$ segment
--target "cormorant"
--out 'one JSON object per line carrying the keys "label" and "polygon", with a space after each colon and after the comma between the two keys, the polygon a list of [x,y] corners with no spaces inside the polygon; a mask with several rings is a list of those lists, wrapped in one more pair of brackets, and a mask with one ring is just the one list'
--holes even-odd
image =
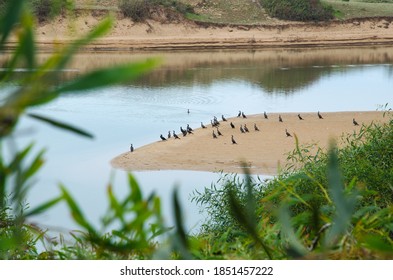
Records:
{"label": "cormorant", "polygon": [[163,136],[161,133],[160,137],[162,141],[166,141],[167,139],[164,137]]}
{"label": "cormorant", "polygon": [[214,129],[212,133],[213,138],[217,138],[217,136],[214,131]]}
{"label": "cormorant", "polygon": [[298,116],[299,120],[304,120],[300,115],[299,113]]}
{"label": "cormorant", "polygon": [[244,129],[243,128],[241,124],[240,129],[241,133],[245,133]]}
{"label": "cormorant", "polygon": [[219,136],[223,136],[221,132],[220,132],[218,128],[215,129],[217,129],[217,133]]}
{"label": "cormorant", "polygon": [[175,139],[180,139],[176,133],[174,132],[176,131],[173,131],[173,135]]}
{"label": "cormorant", "polygon": [[318,110],[318,114],[317,112],[319,119],[323,119],[323,118],[319,111]]}
{"label": "cormorant", "polygon": [[268,119],[268,116],[266,112],[264,112],[264,118],[267,119]]}
{"label": "cormorant", "polygon": [[242,113],[241,112],[240,110],[237,116],[238,117],[240,117]]}
{"label": "cormorant", "polygon": [[255,123],[254,126],[255,131],[259,131],[259,129]]}
{"label": "cormorant", "polygon": [[201,128],[203,128],[203,129],[207,127],[201,122]]}
{"label": "cormorant", "polygon": [[231,121],[230,125],[233,130],[235,127],[235,126]]}
{"label": "cormorant", "polygon": [[130,152],[133,152],[134,150],[133,144],[131,144],[130,147]]}
{"label": "cormorant", "polygon": [[244,128],[245,133],[246,132],[250,132],[249,131],[247,127],[245,123]]}
{"label": "cormorant", "polygon": [[279,115],[279,122],[283,122],[281,115]]}
{"label": "cormorant", "polygon": [[288,137],[292,137],[292,136],[287,130],[286,128],[285,133],[286,131],[286,136]]}
{"label": "cormorant", "polygon": [[242,113],[241,113],[243,118],[247,118],[245,114],[244,113],[243,111]]}
{"label": "cormorant", "polygon": [[237,144],[237,143],[234,139],[233,134],[231,138],[232,144]]}
{"label": "cormorant", "polygon": [[168,139],[171,138],[171,133],[172,132],[168,131]]}
{"label": "cormorant", "polygon": [[356,127],[357,126],[359,125],[357,121],[353,118],[353,123]]}
{"label": "cormorant", "polygon": [[222,116],[222,121],[227,121],[227,120],[224,116],[223,114]]}

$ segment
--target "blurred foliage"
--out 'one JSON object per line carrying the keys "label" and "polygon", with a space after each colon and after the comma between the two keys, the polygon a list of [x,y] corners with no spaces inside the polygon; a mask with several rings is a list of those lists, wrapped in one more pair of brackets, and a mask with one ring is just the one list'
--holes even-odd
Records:
{"label": "blurred foliage", "polygon": [[325,259],[388,259],[393,257],[393,176],[393,120],[389,113],[388,123],[363,126],[359,133],[341,137],[344,145],[340,149],[333,144],[327,152],[312,145],[300,146],[288,154],[288,165],[276,178],[264,181],[252,178],[248,174],[242,181],[236,176],[224,175],[217,184],[213,184],[202,192],[194,192],[193,200],[207,213],[208,219],[203,226],[199,238],[207,244],[204,253],[208,256],[213,255],[220,258],[262,258],[285,259],[292,258]]}

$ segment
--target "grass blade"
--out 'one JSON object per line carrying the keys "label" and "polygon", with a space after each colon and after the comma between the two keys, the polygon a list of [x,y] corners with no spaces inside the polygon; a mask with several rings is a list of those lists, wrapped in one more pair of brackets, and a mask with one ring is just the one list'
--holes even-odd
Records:
{"label": "grass blade", "polygon": [[32,113],[28,113],[27,115],[32,118],[39,120],[54,126],[58,128],[66,130],[88,138],[93,138],[95,137],[91,134],[81,129],[75,127],[71,125],[58,121],[54,120],[50,118],[46,117],[36,114]]}

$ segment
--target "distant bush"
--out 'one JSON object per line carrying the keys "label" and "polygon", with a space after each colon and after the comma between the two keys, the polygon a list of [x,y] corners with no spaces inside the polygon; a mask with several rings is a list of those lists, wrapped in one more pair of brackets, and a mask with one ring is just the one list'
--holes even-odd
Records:
{"label": "distant bush", "polygon": [[150,1],[146,0],[121,0],[119,3],[119,8],[125,17],[131,18],[132,20],[137,21],[137,22],[142,21],[149,17],[150,13],[150,5],[151,5]]}
{"label": "distant bush", "polygon": [[125,17],[131,18],[133,20],[139,22],[148,19],[151,15],[151,11],[155,8],[159,7],[159,6],[172,9],[179,13],[183,14],[190,13],[194,13],[193,7],[191,5],[187,4],[174,0],[120,0],[119,4],[119,8]]}
{"label": "distant bush", "polygon": [[45,21],[57,15],[63,11],[64,9],[72,7],[74,1],[70,0],[65,1],[63,0],[33,0],[30,2],[33,12],[40,23],[41,22]]}
{"label": "distant bush", "polygon": [[267,12],[270,16],[280,18],[278,19],[301,21],[323,21],[328,20],[333,18],[334,12],[333,8],[320,2],[320,0],[259,0]]}

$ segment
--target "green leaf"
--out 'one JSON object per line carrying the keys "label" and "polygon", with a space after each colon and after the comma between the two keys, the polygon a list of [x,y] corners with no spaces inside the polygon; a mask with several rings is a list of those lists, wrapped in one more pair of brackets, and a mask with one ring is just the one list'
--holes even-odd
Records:
{"label": "green leaf", "polygon": [[269,258],[270,259],[272,259],[272,254],[271,256],[270,250],[267,245],[263,242],[259,236],[258,231],[257,231],[255,222],[250,222],[250,219],[247,217],[245,209],[242,207],[240,202],[239,202],[235,192],[232,185],[229,185],[228,195],[229,197],[229,204],[231,208],[232,214],[235,218],[248,232],[255,241],[259,244],[260,244],[263,249]]}
{"label": "green leaf", "polygon": [[7,1],[7,11],[5,12],[5,16],[1,19],[0,24],[0,32],[1,36],[0,45],[0,50],[4,49],[3,48],[4,43],[7,39],[12,30],[17,22],[19,21],[23,6],[23,4],[24,0],[14,0],[12,1]]}
{"label": "green leaf", "polygon": [[47,211],[50,208],[54,206],[63,200],[63,196],[58,196],[60,197],[55,198],[44,203],[31,210],[26,213],[25,212],[25,217],[28,217],[40,214],[43,212]]}
{"label": "green leaf", "polygon": [[98,70],[83,76],[57,89],[56,91],[58,94],[68,92],[72,92],[92,89],[131,80],[136,78],[143,74],[152,69],[156,66],[158,62],[157,60],[150,59],[144,62],[135,63],[118,66],[108,69]]}
{"label": "green leaf", "polygon": [[286,206],[282,206],[279,212],[279,219],[281,224],[282,232],[282,233],[288,240],[290,248],[289,247],[291,253],[296,257],[301,257],[307,254],[307,250],[305,247],[297,237],[295,232],[291,224],[291,220],[290,218],[289,211]]}
{"label": "green leaf", "polygon": [[356,202],[356,196],[354,192],[351,193],[346,196],[344,192],[344,186],[342,176],[340,171],[339,166],[338,158],[336,150],[334,146],[332,146],[329,151],[328,166],[328,173],[327,175],[329,191],[336,210],[333,220],[331,229],[328,232],[326,236],[326,241],[328,246],[333,246],[347,230],[350,224],[352,215],[354,213]]}
{"label": "green leaf", "polygon": [[95,231],[93,227],[88,223],[79,207],[75,201],[71,196],[63,185],[60,185],[60,186],[62,193],[62,198],[65,200],[71,211],[71,214],[75,221],[76,222],[86,230],[90,233],[95,233]]}
{"label": "green leaf", "polygon": [[28,113],[27,115],[32,118],[39,120],[54,126],[58,128],[66,130],[88,138],[93,138],[95,137],[91,134],[81,129],[80,129],[68,124],[66,124],[63,122],[57,121],[50,118],[46,117],[36,114],[32,113]]}

